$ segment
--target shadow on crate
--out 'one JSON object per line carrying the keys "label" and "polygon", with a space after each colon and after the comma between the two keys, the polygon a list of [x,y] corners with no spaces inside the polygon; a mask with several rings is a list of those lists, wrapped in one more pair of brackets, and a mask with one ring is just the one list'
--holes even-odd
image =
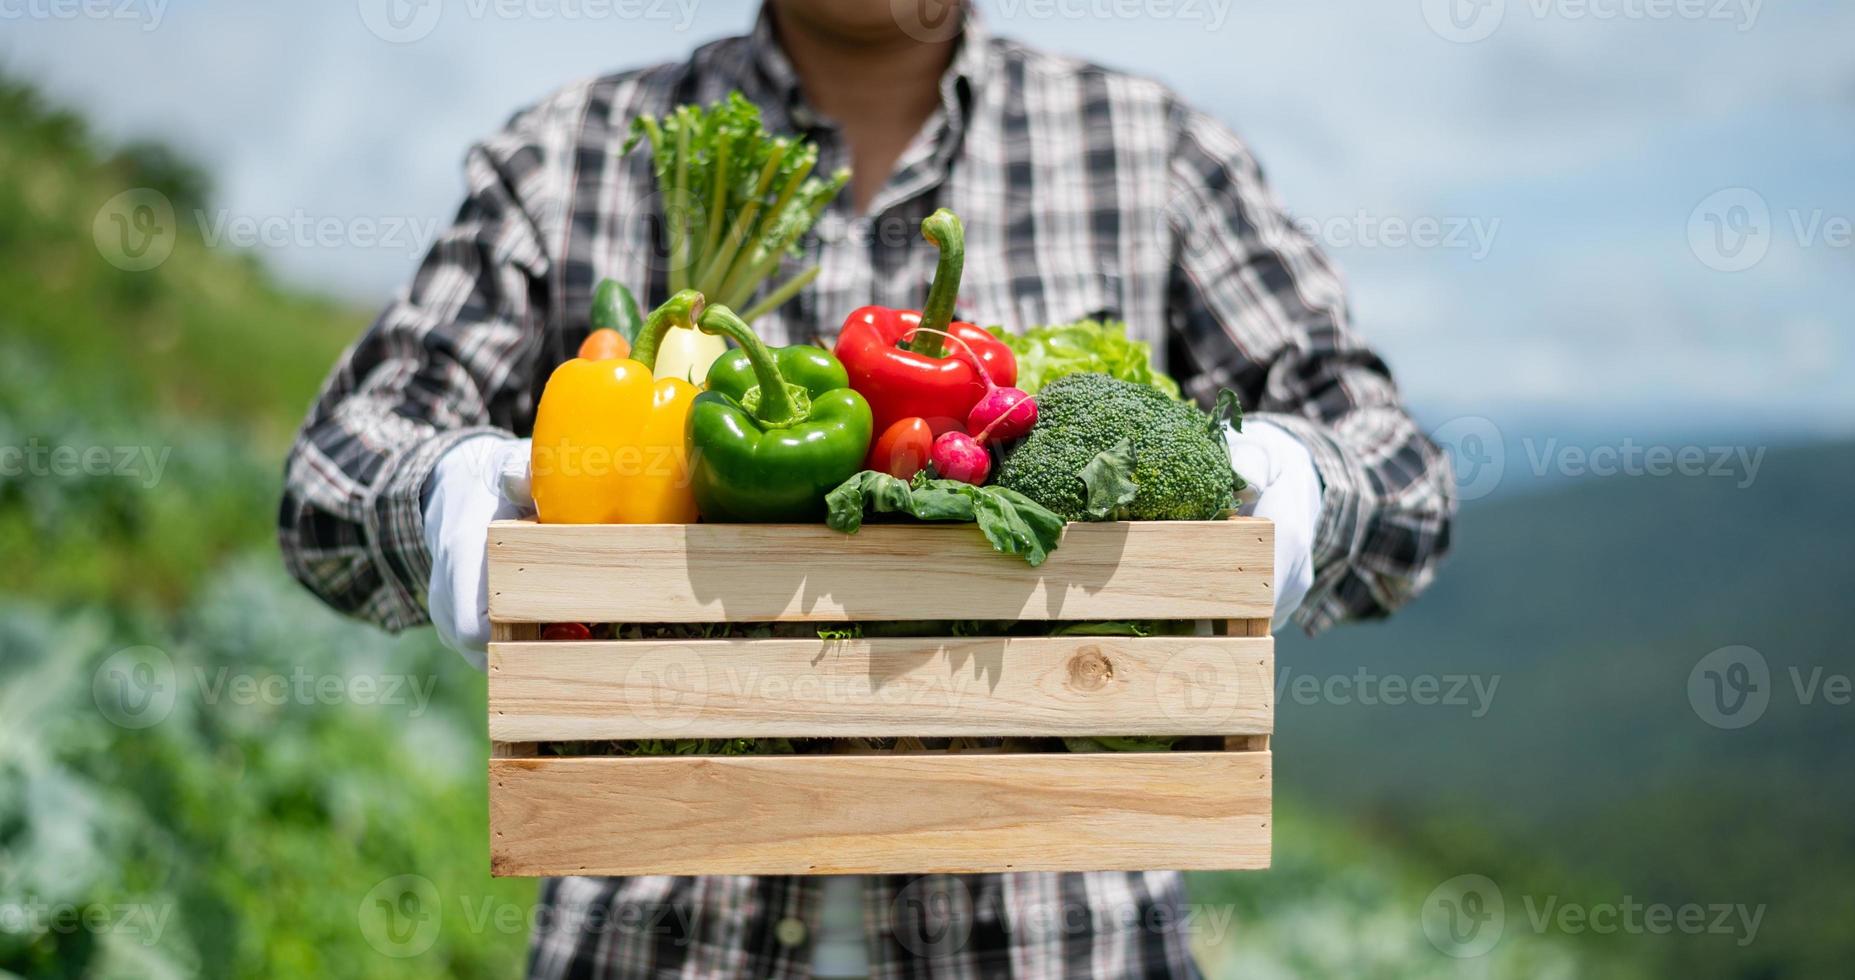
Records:
{"label": "shadow on crate", "polygon": [[[975,525],[873,525],[875,532],[844,535],[821,528],[797,547],[788,526],[759,546],[750,530],[737,525],[690,525],[683,532],[683,569],[695,600],[716,606],[726,621],[761,619],[787,611],[861,621],[879,621],[900,618],[951,620],[982,619],[1102,619],[1079,605],[1130,573],[1123,563],[1129,542],[1128,524],[1070,525],[1059,547],[1040,568],[995,552]],[[1136,564],[1153,577],[1166,575],[1164,565]],[[898,606],[907,606],[907,616],[898,616]],[[915,598],[898,604],[897,595]]]}

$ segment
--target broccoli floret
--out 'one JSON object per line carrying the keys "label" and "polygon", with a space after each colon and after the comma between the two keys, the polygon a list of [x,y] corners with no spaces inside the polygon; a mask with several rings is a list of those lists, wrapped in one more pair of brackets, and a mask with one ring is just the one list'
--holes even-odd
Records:
{"label": "broccoli floret", "polygon": [[1223,439],[1213,435],[1212,418],[1191,404],[1172,400],[1152,386],[1118,380],[1102,374],[1080,374],[1058,379],[1038,393],[1039,420],[1027,438],[1003,461],[996,483],[1023,494],[1068,520],[1209,520],[1223,517],[1234,507],[1237,485]]}

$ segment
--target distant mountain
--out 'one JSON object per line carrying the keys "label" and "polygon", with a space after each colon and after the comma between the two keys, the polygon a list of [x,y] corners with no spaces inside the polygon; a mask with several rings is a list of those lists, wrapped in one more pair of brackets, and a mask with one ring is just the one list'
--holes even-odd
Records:
{"label": "distant mountain", "polygon": [[1855,669],[1855,566],[1848,499],[1855,482],[1855,443],[1771,449],[1748,487],[1743,476],[1592,479],[1544,494],[1504,497],[1463,508],[1454,551],[1432,591],[1388,623],[1344,628],[1317,640],[1285,639],[1279,647],[1278,779],[1282,792],[1365,817],[1432,854],[1438,867],[1488,874],[1503,886],[1511,923],[1519,901],[1559,894],[1587,903],[1635,901],[1766,906],[1755,934],[1611,938],[1691,976],[1841,976],[1854,959],[1855,783],[1849,768],[1855,721],[1847,689]]}

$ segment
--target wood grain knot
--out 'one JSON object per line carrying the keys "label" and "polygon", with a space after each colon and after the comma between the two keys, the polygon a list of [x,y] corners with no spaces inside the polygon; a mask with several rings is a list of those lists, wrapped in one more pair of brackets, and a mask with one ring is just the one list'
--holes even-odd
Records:
{"label": "wood grain knot", "polygon": [[1097,691],[1107,686],[1113,679],[1114,669],[1112,662],[1096,646],[1087,646],[1079,649],[1068,661],[1069,685],[1075,689],[1085,691]]}

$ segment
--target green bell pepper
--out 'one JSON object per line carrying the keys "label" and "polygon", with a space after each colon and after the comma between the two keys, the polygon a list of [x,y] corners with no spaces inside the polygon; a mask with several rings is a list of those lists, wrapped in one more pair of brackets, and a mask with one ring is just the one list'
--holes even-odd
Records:
{"label": "green bell pepper", "polygon": [[739,347],[715,361],[707,374],[707,390],[695,397],[688,427],[694,495],[705,520],[723,522],[813,522],[824,517],[826,494],[861,469],[872,434],[872,411],[863,396],[850,388],[846,369],[830,352],[816,346],[798,345],[771,350],[726,306],[709,306],[697,320],[698,329],[733,340]]}

